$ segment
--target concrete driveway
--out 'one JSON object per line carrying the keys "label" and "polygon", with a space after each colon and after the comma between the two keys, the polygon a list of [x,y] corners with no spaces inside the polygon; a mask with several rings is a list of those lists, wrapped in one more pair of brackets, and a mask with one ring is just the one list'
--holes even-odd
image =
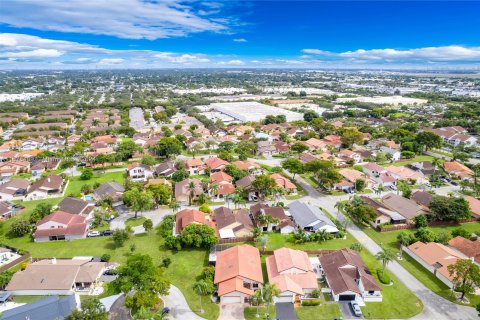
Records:
{"label": "concrete driveway", "polygon": [[244,318],[244,309],[245,305],[243,304],[239,304],[233,303],[231,304],[222,304],[219,306],[220,310],[220,314],[219,315],[218,320],[243,320]]}
{"label": "concrete driveway", "polygon": [[350,306],[348,301],[342,301],[340,302],[339,303],[340,309],[343,315],[343,317],[345,320],[350,319],[363,319],[363,317],[356,317],[353,313],[353,311],[351,307]]}
{"label": "concrete driveway", "polygon": [[[157,208],[157,209],[149,211],[138,213],[138,217],[144,217],[148,219],[152,220],[154,227],[161,223],[161,222],[165,216],[173,214],[172,209],[166,208]],[[125,229],[125,224],[126,220],[135,216],[133,212],[128,211],[120,214],[117,218],[113,219],[110,223],[110,230],[121,229]],[[145,232],[144,226],[137,226],[133,228],[134,234],[140,234]]]}
{"label": "concrete driveway", "polygon": [[169,291],[169,296],[162,296],[161,298],[164,302],[164,306],[170,308],[169,319],[172,320],[206,320],[199,316],[194,313],[190,308],[184,296],[180,290],[176,286],[171,285]]}
{"label": "concrete driveway", "polygon": [[298,318],[295,312],[294,305],[295,304],[291,303],[287,302],[288,303],[277,303],[275,304],[276,314],[276,319],[283,320],[298,320]]}

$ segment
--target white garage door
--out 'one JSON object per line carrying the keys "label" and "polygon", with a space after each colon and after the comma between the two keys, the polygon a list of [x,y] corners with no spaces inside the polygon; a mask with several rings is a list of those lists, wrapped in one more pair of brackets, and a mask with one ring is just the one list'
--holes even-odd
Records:
{"label": "white garage door", "polygon": [[276,303],[284,303],[288,302],[292,303],[293,301],[293,297],[291,296],[278,296],[280,297],[276,297],[275,300]]}
{"label": "white garage door", "polygon": [[240,296],[223,296],[225,297],[221,297],[221,303],[242,303],[242,297]]}

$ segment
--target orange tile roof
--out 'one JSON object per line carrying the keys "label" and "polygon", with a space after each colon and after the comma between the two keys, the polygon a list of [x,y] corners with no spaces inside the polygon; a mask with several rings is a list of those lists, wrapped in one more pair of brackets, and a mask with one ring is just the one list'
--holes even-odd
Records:
{"label": "orange tile roof", "polygon": [[214,170],[220,168],[221,166],[225,166],[229,164],[230,163],[222,159],[215,157],[211,157],[205,160],[205,164],[209,167]]}
{"label": "orange tile roof", "polygon": [[179,234],[184,228],[193,223],[204,224],[209,226],[215,229],[214,223],[208,219],[206,214],[197,210],[193,209],[186,209],[179,211],[176,215],[176,233]]}
{"label": "orange tile roof", "polygon": [[273,178],[278,186],[288,190],[289,189],[296,189],[296,186],[288,179],[277,173],[271,175],[271,178]]}
{"label": "orange tile roof", "polygon": [[453,247],[465,255],[469,258],[474,258],[474,260],[478,263],[480,263],[480,241],[472,241],[468,239],[466,239],[460,236],[457,236],[449,241],[449,245]]}
{"label": "orange tile roof", "polygon": [[471,196],[465,196],[465,200],[469,203],[470,209],[473,215],[477,217],[480,217],[480,200],[477,199]]}

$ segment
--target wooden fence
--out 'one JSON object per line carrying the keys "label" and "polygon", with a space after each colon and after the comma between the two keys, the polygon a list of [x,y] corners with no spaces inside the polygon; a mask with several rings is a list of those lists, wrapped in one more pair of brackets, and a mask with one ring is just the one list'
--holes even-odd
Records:
{"label": "wooden fence", "polygon": [[254,237],[250,237],[252,236],[248,237],[243,237],[235,238],[223,239],[219,239],[218,244],[236,243],[241,242],[252,242],[254,241]]}

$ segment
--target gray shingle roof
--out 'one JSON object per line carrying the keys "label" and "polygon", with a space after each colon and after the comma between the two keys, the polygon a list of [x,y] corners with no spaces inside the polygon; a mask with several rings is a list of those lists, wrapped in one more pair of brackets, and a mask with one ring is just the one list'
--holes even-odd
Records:
{"label": "gray shingle roof", "polygon": [[72,310],[76,307],[77,303],[74,294],[61,299],[59,296],[51,296],[8,310],[4,311],[1,320],[23,320],[27,319],[32,320],[40,320],[63,319],[70,314]]}
{"label": "gray shingle roof", "polygon": [[[288,210],[294,219],[297,225],[303,228],[312,225],[313,230],[316,230],[326,225],[337,227],[318,207],[307,204],[299,201],[296,201],[289,204],[289,210]],[[311,224],[316,223],[313,225]]]}

